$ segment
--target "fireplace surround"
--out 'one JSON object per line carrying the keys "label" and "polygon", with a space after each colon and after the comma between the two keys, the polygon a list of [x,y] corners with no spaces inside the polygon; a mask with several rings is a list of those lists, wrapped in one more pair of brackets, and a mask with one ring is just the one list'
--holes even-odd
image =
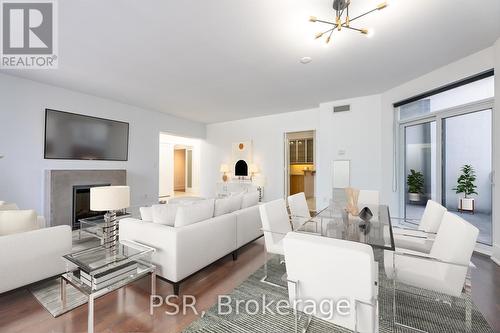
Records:
{"label": "fireplace surround", "polygon": [[73,209],[74,202],[73,197],[74,187],[78,188],[83,186],[87,187],[107,185],[115,186],[122,185],[126,185],[127,174],[126,170],[45,170],[44,199],[44,213],[48,226],[67,225],[74,227],[73,223],[75,220]]}

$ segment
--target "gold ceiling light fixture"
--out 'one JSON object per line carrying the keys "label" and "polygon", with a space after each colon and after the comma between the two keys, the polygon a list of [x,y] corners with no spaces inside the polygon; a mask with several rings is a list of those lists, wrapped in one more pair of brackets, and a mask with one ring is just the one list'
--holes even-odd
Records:
{"label": "gold ceiling light fixture", "polygon": [[388,6],[388,2],[383,2],[376,6],[376,8],[357,16],[351,18],[349,14],[349,7],[351,4],[351,0],[333,0],[333,9],[335,12],[335,19],[333,22],[319,19],[314,16],[310,16],[309,21],[322,23],[330,25],[330,27],[327,31],[320,32],[315,35],[315,39],[318,39],[324,36],[326,36],[325,40],[326,44],[330,43],[333,34],[335,30],[340,31],[345,28],[346,29],[360,33],[364,35],[370,36],[373,32],[365,28],[356,28],[350,25],[352,22],[357,20],[363,17],[376,11],[382,10]]}

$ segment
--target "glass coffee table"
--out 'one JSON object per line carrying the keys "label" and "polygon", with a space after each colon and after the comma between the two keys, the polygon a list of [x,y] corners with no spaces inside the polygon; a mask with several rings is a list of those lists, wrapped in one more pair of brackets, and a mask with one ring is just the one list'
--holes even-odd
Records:
{"label": "glass coffee table", "polygon": [[[79,220],[80,225],[79,234],[79,240],[82,240],[82,232],[96,238],[100,239],[102,245],[103,237],[103,226],[105,225],[104,216],[98,216],[96,217],[84,218]],[[117,216],[117,221],[124,218],[132,217],[132,214],[128,213],[122,214]]]}
{"label": "glass coffee table", "polygon": [[67,263],[67,272],[61,276],[61,299],[64,307],[66,307],[66,284],[70,284],[88,297],[88,332],[93,333],[94,327],[94,300],[99,297],[125,286],[148,275],[151,275],[151,295],[156,294],[156,276],[155,272],[156,268],[152,263],[152,256],[155,251],[155,249],[136,242],[126,240],[118,241],[116,254],[112,255],[102,246],[92,248],[80,251],[63,256]]}

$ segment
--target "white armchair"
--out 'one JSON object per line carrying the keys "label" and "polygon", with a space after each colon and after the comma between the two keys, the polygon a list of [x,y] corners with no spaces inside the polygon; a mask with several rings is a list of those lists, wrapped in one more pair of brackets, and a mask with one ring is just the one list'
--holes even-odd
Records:
{"label": "white armchair", "polygon": [[283,240],[287,233],[292,231],[292,227],[289,218],[285,202],[283,199],[279,199],[260,205],[259,207],[262,224],[264,235],[266,249],[265,254],[265,263],[264,267],[265,271],[265,275],[261,281],[265,283],[277,286],[277,285],[267,281],[267,253],[280,255],[284,255]]}
{"label": "white armchair", "polygon": [[443,216],[447,209],[435,201],[429,200],[426,205],[424,212],[417,229],[398,226],[393,227],[394,240],[396,247],[398,247],[421,252],[428,253],[430,252],[435,236],[441,224]]}
{"label": "white armchair", "polygon": [[466,284],[470,261],[476,242],[479,230],[468,222],[454,214],[445,212],[433,245],[429,254],[396,248],[396,252],[385,251],[384,256],[385,271],[388,277],[402,283],[455,297],[460,297],[463,290],[467,291]]}
{"label": "white armchair", "polygon": [[[291,232],[284,238],[284,245],[290,303],[296,311],[305,311],[309,318],[303,331],[307,331],[307,327],[310,322],[312,315],[357,332],[378,332],[378,266],[374,259],[373,249],[369,245],[353,242],[301,233]],[[347,315],[333,313],[335,306],[327,311],[321,305],[322,300],[332,300],[336,303],[340,300],[345,300],[351,305]],[[312,312],[312,307],[305,307],[310,301],[314,301],[316,305]],[[296,312],[295,328],[298,332],[297,317]]]}

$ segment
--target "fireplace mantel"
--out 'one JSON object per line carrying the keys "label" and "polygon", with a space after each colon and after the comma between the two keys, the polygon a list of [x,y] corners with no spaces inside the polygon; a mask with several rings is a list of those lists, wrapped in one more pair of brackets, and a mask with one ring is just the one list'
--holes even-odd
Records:
{"label": "fireplace mantel", "polygon": [[107,184],[116,185],[126,185],[126,170],[45,170],[45,182],[44,209],[46,221],[48,226],[66,225],[72,226],[73,195],[73,187],[81,185]]}

